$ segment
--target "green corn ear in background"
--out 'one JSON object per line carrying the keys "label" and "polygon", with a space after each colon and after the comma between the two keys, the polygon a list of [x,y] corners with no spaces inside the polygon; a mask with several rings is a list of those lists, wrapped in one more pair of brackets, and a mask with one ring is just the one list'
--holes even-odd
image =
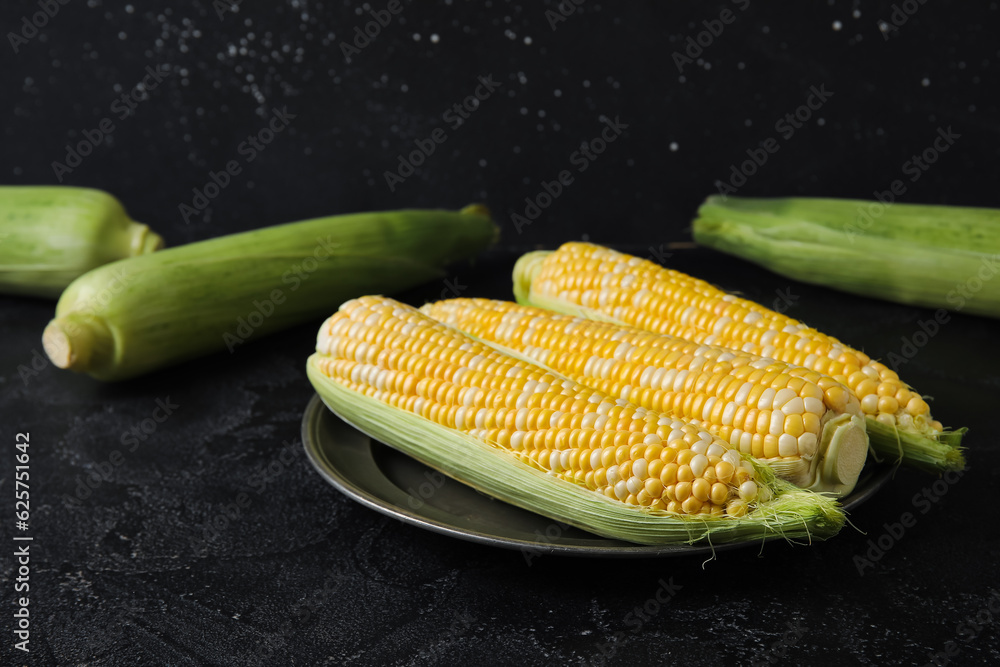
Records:
{"label": "green corn ear in background", "polygon": [[92,269],[116,260],[152,252],[163,247],[163,240],[146,225],[132,221],[119,201],[105,192],[85,188],[54,186],[0,186],[0,293],[56,298],[75,278]]}
{"label": "green corn ear in background", "polygon": [[700,207],[692,230],[697,243],[749,260],[784,276],[865,296],[906,304],[947,309],[1000,318],[1000,209],[909,204],[854,200],[806,198],[747,198],[712,196]]}
{"label": "green corn ear in background", "polygon": [[103,380],[121,380],[219,350],[234,351],[246,341],[315,318],[325,317],[347,299],[370,293],[390,293],[445,276],[444,267],[453,262],[474,257],[494,241],[499,231],[484,206],[472,205],[460,211],[408,210],[335,216],[265,228],[202,241],[108,264],[81,276],[66,289],[43,336],[44,349],[56,366],[86,373]]}

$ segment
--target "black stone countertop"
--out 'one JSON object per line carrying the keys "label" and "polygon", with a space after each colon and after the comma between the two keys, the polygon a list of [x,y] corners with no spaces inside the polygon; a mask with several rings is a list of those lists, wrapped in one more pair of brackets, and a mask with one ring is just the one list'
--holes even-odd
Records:
{"label": "black stone countertop", "polygon": [[[291,1],[219,10],[220,2],[123,4],[7,2],[0,11],[4,126],[0,184],[80,184],[108,190],[174,245],[264,225],[346,211],[488,202],[503,230],[501,243],[472,266],[455,266],[448,279],[399,295],[414,305],[449,292],[507,298],[512,261],[523,251],[582,237],[648,256],[769,304],[785,299],[791,314],[880,358],[900,353],[934,311],[893,305],[794,282],[707,250],[683,246],[695,207],[769,138],[779,147],[738,189],[739,194],[871,197],[899,178],[906,181],[905,201],[997,206],[997,2],[959,8],[932,3],[845,3],[778,7],[746,2],[607,5],[585,0],[562,22],[557,3],[406,3],[348,63],[340,45],[388,4]],[[54,304],[41,300],[0,296],[0,460],[2,608],[0,655],[4,664],[53,665],[821,664],[825,665],[1000,664],[1000,552],[995,508],[1000,456],[992,422],[1000,383],[999,322],[957,313],[900,368],[904,379],[933,397],[932,412],[947,425],[968,426],[968,471],[952,483],[905,469],[850,516],[851,525],[829,542],[801,546],[775,542],[705,557],[613,560],[539,556],[456,540],[396,522],[349,500],[323,481],[306,459],[298,436],[303,412],[313,393],[303,370],[319,321],[219,354],[125,383],[105,384],[48,365],[39,340]],[[14,649],[14,444],[19,431],[31,437],[30,654]],[[629,126],[528,226],[513,219],[562,171],[579,168],[571,154],[601,131],[603,117]],[[441,127],[447,137],[405,181],[390,189],[384,173]],[[187,216],[183,208],[230,159],[241,169],[204,210]],[[114,126],[71,173],[52,167],[107,117]],[[443,115],[490,76],[501,84],[456,128]],[[146,75],[147,66],[163,77],[128,117],[118,118],[116,101]],[[276,115],[295,116],[251,161],[239,145]],[[949,128],[960,137],[925,170],[905,165]],[[808,102],[813,88],[834,93],[789,134],[786,116]],[[718,31],[691,64],[673,57],[704,30]],[[51,4],[37,35],[23,25]],[[903,532],[894,527],[907,512],[916,518]]]}

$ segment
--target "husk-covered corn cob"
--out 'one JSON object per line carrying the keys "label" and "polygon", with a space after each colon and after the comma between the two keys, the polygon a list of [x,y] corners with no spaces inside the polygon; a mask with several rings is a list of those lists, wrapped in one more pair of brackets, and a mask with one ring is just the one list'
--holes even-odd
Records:
{"label": "husk-covered corn cob", "polygon": [[900,303],[948,309],[1000,318],[1000,281],[996,277],[1000,263],[1000,209],[811,198],[745,198],[712,196],[700,207],[692,228],[696,242],[755,262],[771,270],[794,279]]}
{"label": "husk-covered corn cob", "polygon": [[839,531],[844,519],[833,500],[778,481],[768,469],[745,459],[718,438],[694,426],[611,397],[476,340],[405,305],[383,297],[366,297],[347,302],[320,328],[316,351],[307,362],[308,377],[325,403],[341,417],[368,434],[485,493],[540,514],[610,538],[649,544],[704,541],[718,542],[781,537],[826,538]]}
{"label": "husk-covered corn cob", "polygon": [[728,294],[701,280],[642,259],[588,243],[567,243],[554,252],[536,251],[519,258],[514,270],[514,291],[519,302],[556,311],[633,326],[690,340],[701,344],[721,346],[805,367],[829,376],[851,389],[865,414],[870,442],[876,454],[930,471],[961,469],[965,462],[958,444],[964,430],[948,432],[930,416],[928,404],[889,368],[832,337],[753,302]]}
{"label": "husk-covered corn cob", "polygon": [[163,239],[151,231],[147,225],[132,221],[117,199],[102,191],[84,188],[55,186],[0,186],[0,292],[14,294],[55,298],[77,277],[92,269],[116,260],[152,252],[163,247]]}
{"label": "husk-covered corn cob", "polygon": [[495,240],[497,229],[484,206],[471,206],[461,211],[411,210],[344,215],[286,224],[207,240],[105,265],[78,278],[66,289],[43,336],[45,350],[56,366],[90,374],[102,380],[121,380],[221,349],[235,350],[244,342],[325,314],[346,299],[373,291],[394,292],[444,275],[444,266],[458,260],[473,257]]}
{"label": "husk-covered corn cob", "polygon": [[696,343],[629,327],[568,316],[508,302],[483,299],[453,299],[425,305],[421,310],[429,316],[483,340],[503,347],[605,394],[687,421],[721,438],[735,448],[766,463],[780,477],[809,490],[845,494],[852,490],[867,458],[868,444],[859,403],[845,386],[817,372],[749,354]]}

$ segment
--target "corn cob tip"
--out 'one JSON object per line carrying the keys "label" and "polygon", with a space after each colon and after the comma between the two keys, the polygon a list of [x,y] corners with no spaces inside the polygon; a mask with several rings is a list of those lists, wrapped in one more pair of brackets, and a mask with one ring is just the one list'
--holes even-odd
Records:
{"label": "corn cob tip", "polygon": [[54,365],[60,368],[81,372],[88,372],[101,366],[113,357],[114,339],[107,327],[96,318],[84,315],[71,314],[51,320],[45,328],[42,339],[44,350]]}
{"label": "corn cob tip", "polygon": [[513,289],[517,302],[521,304],[529,304],[532,283],[542,268],[542,263],[552,251],[533,251],[524,254],[516,261],[513,273]]}
{"label": "corn cob tip", "polygon": [[149,226],[145,224],[132,221],[129,226],[129,232],[131,239],[129,251],[131,256],[136,256],[151,253],[163,249],[165,245],[164,239],[158,234],[151,230]]}
{"label": "corn cob tip", "polygon": [[500,228],[493,220],[491,211],[486,205],[479,203],[475,203],[466,206],[459,211],[460,215],[471,216],[479,216],[485,218],[493,223],[493,233],[487,245],[490,246],[499,241],[501,233]]}
{"label": "corn cob tip", "polygon": [[464,207],[460,211],[461,214],[466,215],[478,215],[487,217],[491,217],[491,213],[489,209],[485,204],[475,203]]}

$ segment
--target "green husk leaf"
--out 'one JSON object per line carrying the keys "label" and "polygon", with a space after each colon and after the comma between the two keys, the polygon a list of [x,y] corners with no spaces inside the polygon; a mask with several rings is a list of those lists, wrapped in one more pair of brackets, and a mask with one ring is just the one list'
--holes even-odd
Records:
{"label": "green husk leaf", "polygon": [[884,424],[871,417],[866,417],[866,427],[873,456],[878,460],[904,464],[931,473],[961,470],[965,468],[964,448],[960,444],[966,428],[941,433],[937,438],[901,429]]}
{"label": "green husk leaf", "polygon": [[608,538],[650,545],[706,542],[716,544],[749,540],[788,539],[822,540],[835,535],[844,524],[844,516],[835,500],[823,495],[801,490],[777,479],[767,468],[758,467],[758,479],[776,493],[773,499],[760,504],[744,517],[682,517],[640,508],[611,500],[586,488],[558,478],[521,462],[504,450],[344,387],[321,372],[315,364],[323,356],[316,352],[307,361],[307,373],[311,383],[326,405],[341,418],[372,437],[479,491],[524,509]]}

